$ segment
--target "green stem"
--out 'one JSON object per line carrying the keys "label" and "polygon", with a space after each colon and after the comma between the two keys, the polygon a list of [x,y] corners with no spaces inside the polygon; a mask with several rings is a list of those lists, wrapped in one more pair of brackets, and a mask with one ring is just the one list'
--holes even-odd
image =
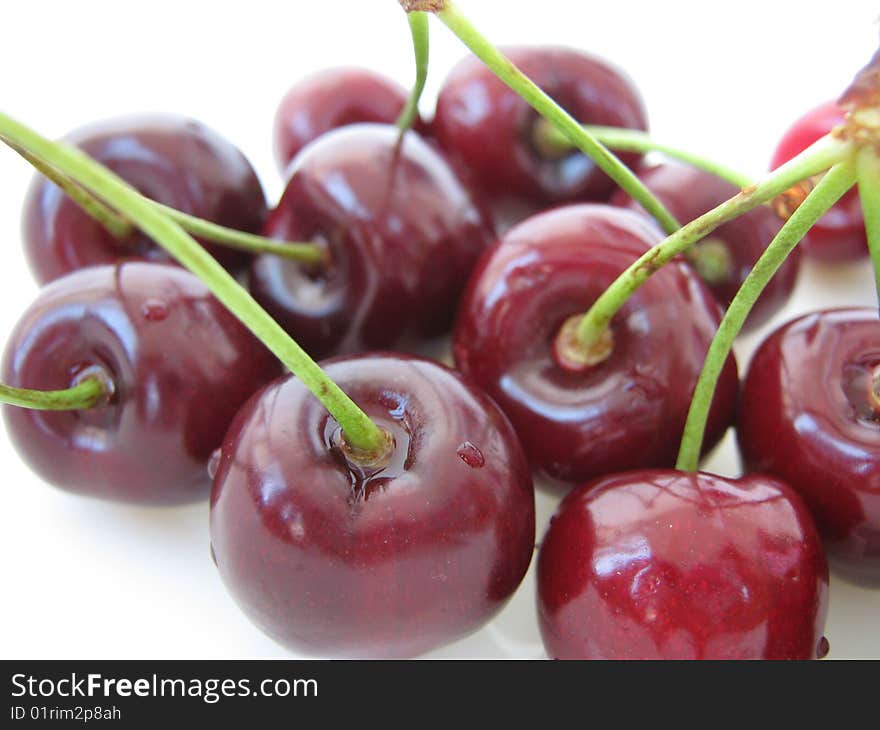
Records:
{"label": "green stem", "polygon": [[180,225],[187,232],[210,242],[255,254],[271,254],[308,264],[321,264],[325,257],[325,250],[318,243],[296,243],[279,241],[229,228],[182,212],[154,201],[150,201],[160,211]]}
{"label": "green stem", "polygon": [[347,442],[357,450],[366,454],[375,454],[387,447],[386,435],[320,368],[247,292],[212,258],[210,254],[176,223],[124,181],[74,147],[48,140],[6,115],[0,112],[0,137],[38,157],[109,203],[161,245],[177,260],[205,283],[215,296],[231,311],[285,364],[322,403],[341,426]]}
{"label": "green stem", "polygon": [[0,402],[29,409],[54,411],[63,410],[76,410],[92,408],[97,405],[109,395],[107,385],[102,379],[95,377],[90,377],[67,389],[46,391],[26,389],[0,384]]}
{"label": "green stem", "polygon": [[[660,152],[669,157],[677,159],[724,179],[740,188],[753,184],[753,180],[747,175],[700,155],[655,141],[646,132],[624,128],[584,125],[584,129],[594,136],[598,141],[614,151],[646,153],[652,151]],[[542,144],[563,150],[572,148],[571,140],[555,126],[546,120],[542,120],[535,128],[535,134],[542,139]]]}
{"label": "green stem", "polygon": [[789,254],[812,226],[855,182],[856,177],[854,160],[846,160],[831,168],[782,227],[753,268],[727,309],[708,351],[691,403],[676,465],[678,470],[693,471],[697,470],[708,415],[718,378],[732,348],[733,342],[758,297]]}
{"label": "green stem", "polygon": [[132,224],[98,198],[53,167],[16,145],[10,145],[14,150],[32,165],[35,169],[58,187],[70,198],[89,216],[95,220],[103,227],[116,239],[121,241],[127,239],[134,231]]}
{"label": "green stem", "polygon": [[[324,250],[316,243],[287,243],[232,229],[192,216],[156,202],[150,201],[189,232],[211,242],[253,254],[272,254],[309,264],[320,264],[324,259]],[[57,186],[87,214],[101,225],[116,239],[122,241],[130,237],[134,229],[130,221],[108,206],[98,197],[43,161],[16,145],[9,145],[39,172]]]}
{"label": "green stem", "polygon": [[429,57],[429,34],[428,13],[416,11],[407,13],[407,17],[411,33],[416,66],[416,79],[407,103],[396,123],[402,133],[410,129],[419,115],[418,105],[426,83]]}
{"label": "green stem", "polygon": [[648,212],[661,226],[665,232],[671,233],[679,228],[678,222],[631,171],[601,144],[572,117],[526,76],[473,26],[451,0],[443,0],[436,11],[437,16],[487,67],[540,114],[555,125],[571,142],[575,147],[585,154]]}
{"label": "green stem", "polygon": [[677,255],[708,235],[720,225],[771,200],[803,180],[826,170],[849,156],[852,150],[849,144],[826,136],[756,184],[745,188],[737,195],[687,224],[648,251],[626,269],[597,299],[583,318],[576,337],[585,350],[589,350],[599,342],[613,317],[630,296],[656,271]]}
{"label": "green stem", "polygon": [[880,157],[873,147],[867,146],[860,150],[857,159],[857,182],[867,237],[868,246],[874,268],[876,287],[880,298]]}

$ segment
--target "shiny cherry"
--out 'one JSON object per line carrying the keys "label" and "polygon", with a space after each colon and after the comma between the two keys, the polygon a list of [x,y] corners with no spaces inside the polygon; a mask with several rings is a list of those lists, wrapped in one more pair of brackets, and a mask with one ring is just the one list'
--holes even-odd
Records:
{"label": "shiny cherry", "polygon": [[8,341],[3,358],[3,382],[18,387],[49,390],[66,388],[93,372],[113,382],[113,394],[108,403],[88,410],[46,412],[3,406],[9,437],[27,464],[47,482],[76,493],[141,504],[175,504],[206,498],[210,483],[205,467],[242,402],[282,370],[276,359],[208,291],[196,277],[175,265],[129,261],[113,266],[90,267],[61,278],[46,286],[18,323]]}
{"label": "shiny cherry", "polygon": [[326,134],[305,148],[292,164],[292,176],[263,233],[268,236],[290,240],[321,242],[327,246],[327,261],[321,266],[305,265],[269,255],[258,257],[252,266],[250,282],[253,295],[314,358],[367,350],[412,347],[420,341],[443,333],[449,329],[460,294],[478,257],[491,242],[494,233],[449,165],[417,133],[409,132],[399,144],[399,131],[390,125],[364,124],[348,126]]}
{"label": "shiny cherry", "polygon": [[468,634],[490,619],[505,603],[526,573],[534,546],[534,494],[527,463],[510,424],[489,398],[446,368],[429,360],[382,352],[327,362],[325,371],[393,438],[394,446],[384,464],[367,469],[348,460],[337,424],[294,377],[275,381],[248,402],[235,419],[223,443],[212,495],[210,524],[213,555],[222,578],[240,606],[261,629],[289,648],[321,655],[387,657],[412,656]]}
{"label": "shiny cherry", "polygon": [[[800,245],[805,254],[817,260],[833,263],[858,260],[868,256],[866,233],[857,188],[853,187],[810,229]],[[770,169],[775,169],[804,150],[844,121],[844,112],[833,102],[826,102],[803,115],[788,129],[780,140],[771,160]]]}
{"label": "shiny cherry", "polygon": [[[250,164],[236,147],[212,130],[194,120],[168,115],[122,117],[79,129],[65,138],[150,198],[190,214],[245,232],[258,232],[266,217],[266,204],[263,190]],[[168,262],[171,258],[149,238],[137,231],[124,240],[117,239],[42,175],[36,175],[25,199],[22,222],[26,256],[30,267],[38,283],[45,283],[84,266],[113,263],[126,257]],[[208,244],[207,249],[229,270],[244,268],[250,257],[246,253]]]}
{"label": "shiny cherry", "polygon": [[745,466],[751,471],[770,473],[788,482],[804,497],[816,520],[835,570],[860,583],[880,585],[880,326],[875,309],[844,309],[808,313],[782,326],[766,338],[754,355],[744,382],[736,432]]}
{"label": "shiny cherry", "polygon": [[541,544],[537,564],[538,608],[541,633],[549,656],[562,659],[806,659],[824,656],[829,648],[822,634],[827,610],[828,569],[818,534],[806,507],[791,486],[768,476],[749,476],[736,480],[704,473],[646,470],[609,476],[586,484],[569,494],[558,509]]}
{"label": "shiny cherry", "polygon": [[[274,147],[276,161],[280,170],[285,173],[290,162],[305,145],[325,133],[339,127],[361,122],[394,123],[406,105],[409,93],[402,86],[381,74],[359,67],[339,67],[320,71],[301,80],[289,89],[279,105],[274,122]],[[425,128],[420,117],[414,125],[416,131]]]}
{"label": "shiny cherry", "polygon": [[[590,305],[625,268],[662,237],[654,225],[642,214],[601,204],[584,204],[559,208],[531,218],[508,231],[480,261],[462,303],[454,332],[453,351],[458,368],[494,398],[511,420],[536,470],[544,475],[571,484],[611,472],[673,465],[696,380],[720,318],[718,306],[705,286],[686,264],[673,261],[654,274],[624,305],[610,326],[614,346],[608,359],[581,372],[573,372],[558,360],[554,343],[562,325],[573,316],[586,312]],[[733,419],[737,386],[736,364],[732,356],[723,369],[708,425],[706,447],[719,440]]]}
{"label": "shiny cherry", "polygon": [[[431,131],[447,153],[470,171],[473,183],[491,200],[502,202],[516,200],[538,205],[577,200],[607,200],[615,185],[590,159],[576,151],[550,151],[535,142],[538,114],[473,56],[464,59],[451,71],[439,94]],[[504,50],[509,59],[581,123],[646,129],[646,116],[640,96],[629,80],[620,72],[602,60],[573,49],[551,47],[513,47]],[[632,168],[640,159],[639,155],[625,154],[620,158]]]}
{"label": "shiny cherry", "polygon": [[[769,207],[761,206],[720,226],[692,249],[689,260],[721,305],[726,308],[737,292],[755,263],[781,227],[782,221]],[[682,224],[691,221],[735,195],[740,191],[733,185],[715,175],[688,165],[671,161],[642,168],[637,174],[645,185]],[[745,329],[753,329],[764,323],[787,303],[796,283],[799,266],[799,249],[795,249],[778,270],[757,301],[746,322]],[[639,210],[644,210],[622,190],[617,190],[611,203]]]}

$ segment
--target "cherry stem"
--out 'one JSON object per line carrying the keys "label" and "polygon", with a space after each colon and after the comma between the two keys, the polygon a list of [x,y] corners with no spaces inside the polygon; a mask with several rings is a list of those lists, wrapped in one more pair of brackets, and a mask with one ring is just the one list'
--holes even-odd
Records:
{"label": "cherry stem", "polygon": [[279,256],[307,264],[320,264],[325,261],[326,249],[318,243],[311,242],[299,243],[280,241],[226,227],[182,212],[154,201],[150,201],[155,207],[177,223],[187,232],[210,242],[254,254],[269,254]]}
{"label": "cherry stem", "polygon": [[[614,151],[643,153],[657,151],[715,175],[741,188],[749,186],[754,182],[751,177],[715,161],[697,154],[655,141],[646,132],[624,128],[588,125],[583,125],[584,129],[595,137],[598,141]],[[540,144],[563,151],[572,148],[572,142],[561,130],[547,120],[542,118],[534,127],[534,133],[540,140]]]}
{"label": "cherry stem", "polygon": [[345,394],[227,271],[177,223],[123,180],[73,146],[50,141],[0,111],[0,138],[26,150],[102,198],[122,213],[204,283],[219,300],[300,379],[338,422],[348,442],[361,453],[376,454],[387,448],[387,440],[382,430]]}
{"label": "cherry stem", "polygon": [[880,299],[880,158],[873,147],[867,146],[860,150],[856,160],[857,182],[867,237],[867,242],[873,265],[878,296]]}
{"label": "cherry stem", "polygon": [[756,263],[728,307],[710,346],[692,398],[675,468],[684,471],[697,471],[709,411],[718,379],[730,352],[734,341],[754,304],[773,276],[797,244],[818,219],[856,182],[855,160],[849,159],[833,166],[826,174],[782,227]]}
{"label": "cherry stem", "polygon": [[0,384],[0,402],[11,405],[36,410],[58,411],[63,410],[78,410],[91,408],[106,400],[112,393],[112,388],[105,379],[97,377],[88,377],[70,388],[59,390],[35,390],[21,388]]}
{"label": "cherry stem", "polygon": [[416,67],[416,78],[409,98],[396,123],[402,134],[412,127],[419,114],[419,102],[425,86],[428,72],[429,52],[429,26],[427,13],[418,11],[406,13],[411,33]]}
{"label": "cherry stem", "polygon": [[602,338],[613,317],[628,299],[655,271],[708,235],[720,225],[773,199],[801,181],[826,170],[849,156],[852,150],[851,145],[826,135],[803,152],[775,170],[759,182],[742,190],[737,195],[690,222],[649,250],[626,269],[596,300],[582,319],[577,333],[578,341],[587,350],[592,349]]}
{"label": "cherry stem", "polygon": [[437,16],[495,75],[552,124],[579,150],[587,156],[647,211],[660,225],[667,234],[679,229],[679,224],[660,202],[635,175],[614,154],[610,152],[591,134],[524,74],[474,27],[451,0],[424,4],[437,6],[435,10]]}
{"label": "cherry stem", "polygon": [[117,240],[125,240],[131,235],[134,229],[130,222],[125,219],[90,192],[25,150],[15,145],[10,145],[13,149],[36,169],[40,173],[56,185],[88,215],[95,220],[111,234]]}
{"label": "cherry stem", "polygon": [[[287,243],[232,229],[187,214],[154,201],[150,201],[189,232],[213,243],[254,254],[271,254],[309,264],[318,264],[324,262],[325,250],[317,243]],[[123,241],[131,236],[135,228],[128,220],[106,204],[103,200],[62,173],[17,145],[9,144],[12,148],[26,160],[39,172],[57,186],[87,214],[101,225],[117,240]]]}

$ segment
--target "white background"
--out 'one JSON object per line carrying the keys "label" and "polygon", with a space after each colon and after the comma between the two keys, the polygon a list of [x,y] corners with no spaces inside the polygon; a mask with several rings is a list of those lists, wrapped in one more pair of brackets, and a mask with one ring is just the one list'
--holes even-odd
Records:
{"label": "white background", "polygon": [[[405,18],[395,0],[351,0],[127,3],[81,0],[11,4],[5,8],[0,33],[0,108],[51,136],[60,136],[79,125],[113,115],[141,111],[170,111],[196,116],[236,142],[255,164],[271,200],[282,191],[271,153],[272,118],[279,98],[302,74],[331,65],[358,64],[380,70],[408,86],[414,70]],[[762,173],[781,132],[803,111],[838,94],[877,47],[879,7],[871,0],[826,3],[756,2],[611,2],[461,0],[460,5],[491,39],[505,43],[559,43],[582,47],[611,59],[634,77],[646,101],[656,138],[708,154],[755,175]],[[0,656],[6,658],[287,657],[292,655],[251,626],[226,593],[209,558],[206,505],[170,510],[131,508],[76,497],[46,486],[23,466],[0,430]],[[25,164],[4,148],[0,152],[0,337],[4,338],[37,291],[22,258],[19,228],[20,203],[31,174]],[[535,622],[533,576],[530,572],[511,604],[488,628],[431,656],[543,657]],[[832,657],[880,657],[880,593],[856,588],[833,578],[828,632]],[[869,266],[865,264],[833,270],[807,266],[791,306],[776,322],[812,307],[874,302]],[[465,50],[440,23],[432,22],[432,66],[423,108],[428,115],[443,76]],[[723,474],[738,475],[739,467],[730,438],[708,465]],[[540,533],[553,509],[554,499],[538,494]],[[752,336],[738,345],[741,367],[758,339]]]}

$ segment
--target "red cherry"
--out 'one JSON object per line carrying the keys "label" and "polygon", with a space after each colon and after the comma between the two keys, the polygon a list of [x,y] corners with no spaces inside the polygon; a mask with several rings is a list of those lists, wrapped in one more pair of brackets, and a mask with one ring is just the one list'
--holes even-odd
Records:
{"label": "red cherry", "polygon": [[549,656],[561,659],[806,659],[824,655],[828,646],[822,635],[827,610],[828,570],[821,543],[806,507],[791,487],[768,476],[748,476],[737,481],[705,473],[645,470],[615,475],[585,484],[569,494],[558,509],[541,544],[537,565],[538,607],[541,632]]}
{"label": "red cherry", "polygon": [[[866,233],[857,188],[849,191],[814,225],[800,244],[805,254],[820,261],[833,262],[855,261],[868,256]],[[798,119],[782,137],[772,157],[770,168],[775,169],[804,150],[844,121],[844,114],[834,102],[826,102],[808,112]]]}
{"label": "red cherry", "polygon": [[816,520],[835,569],[852,580],[870,585],[880,585],[880,383],[880,326],[875,309],[841,309],[806,314],[782,326],[768,336],[753,356],[744,384],[738,418],[737,434],[744,463],[749,470],[770,473],[788,482],[804,497]]}
{"label": "red cherry", "polygon": [[339,446],[339,427],[296,378],[278,380],[249,401],[236,418],[224,441],[211,501],[211,536],[213,553],[222,578],[241,607],[260,628],[287,647],[320,655],[385,657],[414,655],[468,634],[490,619],[507,601],[527,571],[534,545],[534,494],[527,464],[509,423],[489,398],[442,366],[426,360],[386,352],[326,362],[326,371],[395,441],[387,464],[366,470],[349,462]]}
{"label": "red cherry", "polygon": [[[694,267],[720,304],[726,308],[737,292],[754,265],[781,227],[783,221],[768,207],[762,206],[721,225],[694,248]],[[693,220],[740,192],[735,186],[712,174],[685,164],[672,161],[643,168],[637,174],[645,185],[681,223]],[[795,249],[782,265],[759,297],[746,322],[745,329],[754,329],[768,320],[787,303],[796,283],[799,266],[799,249]],[[621,190],[617,190],[611,203],[642,211],[642,207]]]}
{"label": "red cherry", "polygon": [[[67,139],[150,198],[184,212],[238,230],[257,233],[265,220],[266,208],[264,193],[253,169],[238,149],[212,130],[195,121],[180,117],[167,115],[124,117],[85,127],[69,135]],[[127,258],[140,258],[157,261],[171,260],[161,247],[137,231],[124,241],[118,240],[45,177],[37,174],[28,192],[23,211],[23,232],[27,259],[35,278],[42,284],[85,266],[108,264]],[[250,259],[246,253],[208,244],[207,249],[228,269],[241,269]]]}
{"label": "red cherry", "polygon": [[[458,368],[494,398],[511,420],[535,468],[540,473],[571,484],[611,472],[635,468],[673,466],[689,404],[702,363],[720,319],[718,305],[688,265],[673,261],[656,273],[629,299],[611,323],[613,346],[610,358],[578,374],[558,360],[553,346],[560,328],[571,316],[586,312],[592,303],[625,268],[663,237],[647,218],[635,212],[598,204],[562,207],[529,219],[508,231],[479,262],[460,308],[452,347]],[[707,448],[719,440],[733,419],[737,387],[736,363],[730,356],[720,379],[707,428]]]}
{"label": "red cherry", "polygon": [[314,358],[368,350],[415,347],[421,341],[448,331],[459,298],[477,258],[492,241],[494,233],[449,165],[415,133],[407,133],[401,145],[397,128],[386,125],[365,124],[345,127],[326,134],[303,150],[292,164],[293,175],[263,233],[284,240],[325,242],[330,261],[318,268],[272,256],[259,256],[252,266],[250,286],[255,297]]}
{"label": "red cherry", "polygon": [[[535,124],[541,118],[530,106],[512,91],[477,59],[472,56],[464,59],[451,72],[439,93],[432,132],[448,154],[470,169],[473,183],[490,199],[500,203],[512,200],[538,204],[580,200],[607,200],[615,185],[590,159],[575,150],[561,155],[541,150],[534,143]],[[602,60],[572,49],[549,47],[518,47],[503,49],[509,59],[581,123],[646,129],[646,116],[640,96],[630,81],[620,72]],[[640,155],[626,154],[620,158],[631,167],[637,165]]]}
{"label": "red cherry", "polygon": [[[280,170],[285,172],[290,162],[306,144],[323,134],[339,127],[362,122],[394,123],[407,103],[409,93],[394,81],[376,72],[356,67],[340,67],[320,71],[300,80],[286,93],[277,110],[274,122],[274,144],[276,161]],[[414,126],[416,130],[424,129],[424,124],[419,117]]]}
{"label": "red cherry", "polygon": [[69,491],[110,499],[145,504],[175,504],[206,498],[210,482],[205,467],[240,405],[255,391],[282,370],[276,359],[218,302],[195,276],[173,265],[132,262],[114,266],[90,267],[58,279],[45,288],[20,320],[7,342],[3,362],[3,382],[18,387],[48,390],[69,388],[81,375],[97,369],[114,383],[114,393],[108,404],[86,410],[51,412],[3,406],[9,437],[27,464],[45,480]]}

